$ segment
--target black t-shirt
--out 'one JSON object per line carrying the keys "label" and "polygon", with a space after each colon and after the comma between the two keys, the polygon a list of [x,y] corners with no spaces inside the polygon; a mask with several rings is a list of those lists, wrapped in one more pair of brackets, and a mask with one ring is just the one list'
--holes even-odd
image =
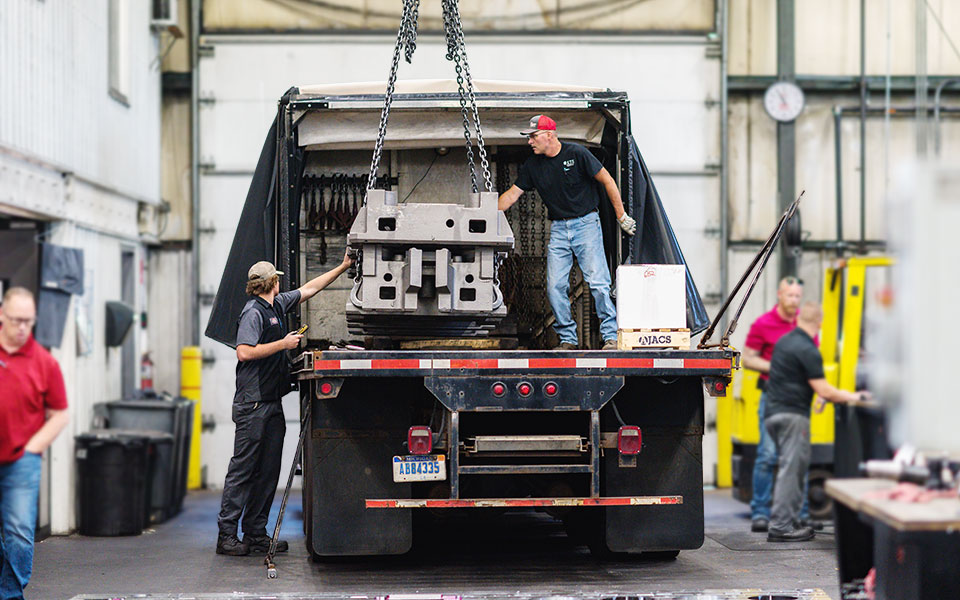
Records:
{"label": "black t-shirt", "polygon": [[[236,369],[236,384],[235,403],[245,403],[278,401],[290,390],[289,383],[290,367],[286,351],[280,351],[265,358],[245,361],[238,361]],[[277,295],[272,306],[259,296],[250,299],[243,308],[240,316],[236,343],[253,346],[268,343],[282,339],[286,334],[283,316],[298,305],[301,297],[299,290],[288,291]]]}
{"label": "black t-shirt", "polygon": [[527,159],[520,170],[516,185],[525,191],[529,191],[535,188],[546,206],[549,220],[567,219],[583,216],[598,208],[599,200],[594,178],[603,166],[585,147],[569,142],[563,142],[559,153],[554,158],[536,154]]}
{"label": "black t-shirt", "polygon": [[770,367],[770,375],[764,391],[764,398],[766,406],[765,418],[781,413],[789,413],[809,416],[814,392],[808,380],[824,378],[824,374],[822,357],[812,338],[804,331],[798,327],[781,337],[774,347]]}

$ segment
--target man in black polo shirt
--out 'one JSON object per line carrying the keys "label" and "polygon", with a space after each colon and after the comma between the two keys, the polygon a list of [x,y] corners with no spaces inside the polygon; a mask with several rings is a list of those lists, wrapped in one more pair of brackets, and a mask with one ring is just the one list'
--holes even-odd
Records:
{"label": "man in black polo shirt", "polygon": [[[289,390],[289,366],[285,351],[296,348],[303,336],[295,332],[285,333],[284,315],[325,288],[350,266],[354,260],[345,254],[342,263],[330,271],[306,283],[297,290],[279,293],[279,273],[270,262],[260,261],[249,269],[246,290],[252,297],[241,311],[237,336],[236,391],[233,406],[233,420],[236,425],[234,454],[230,462],[225,480],[218,523],[219,533],[216,550],[218,554],[239,556],[268,551],[270,540],[266,528],[269,512],[279,480],[282,446],[286,425],[280,400]],[[244,536],[242,541],[237,537],[241,514]],[[287,541],[279,541],[277,551],[288,550]]]}
{"label": "man in black polo shirt", "polygon": [[591,290],[600,322],[600,330],[604,350],[617,349],[617,328],[616,309],[610,298],[611,279],[605,256],[598,212],[599,198],[595,182],[603,186],[622,230],[630,235],[635,235],[636,221],[625,213],[616,183],[599,161],[585,147],[572,143],[558,141],[556,121],[545,115],[537,115],[531,119],[528,130],[522,131],[534,153],[522,166],[516,183],[499,197],[498,208],[505,211],[517,201],[525,191],[536,189],[547,208],[552,227],[547,256],[547,293],[555,318],[554,326],[560,341],[558,349],[570,350],[578,347],[576,324],[572,316],[569,295],[569,274],[575,257]]}
{"label": "man in black polo shirt", "polygon": [[824,401],[847,403],[865,399],[868,393],[856,393],[837,389],[825,380],[821,353],[813,341],[819,330],[822,319],[822,311],[819,304],[807,301],[800,309],[797,319],[797,327],[781,337],[774,347],[770,363],[769,377],[764,393],[766,404],[764,426],[775,443],[779,457],[779,470],[776,481],[768,540],[773,542],[805,541],[814,538],[814,530],[810,527],[798,527],[798,519],[803,499],[804,479],[809,467],[811,454],[810,435],[810,420],[811,402],[815,392],[819,397],[815,411],[822,411]]}

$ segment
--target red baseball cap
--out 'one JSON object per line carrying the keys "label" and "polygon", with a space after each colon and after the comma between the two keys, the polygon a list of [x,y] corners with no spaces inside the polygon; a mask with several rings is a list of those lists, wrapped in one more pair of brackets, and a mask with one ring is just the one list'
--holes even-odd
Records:
{"label": "red baseball cap", "polygon": [[529,120],[529,129],[521,131],[521,135],[527,136],[537,131],[547,130],[556,131],[557,128],[556,123],[553,119],[545,115],[536,115]]}

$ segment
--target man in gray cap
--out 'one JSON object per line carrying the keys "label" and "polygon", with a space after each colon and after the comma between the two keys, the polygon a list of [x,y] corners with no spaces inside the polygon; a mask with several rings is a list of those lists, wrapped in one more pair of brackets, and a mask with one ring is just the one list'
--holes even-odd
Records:
{"label": "man in gray cap", "polygon": [[[289,390],[289,367],[285,351],[298,347],[302,334],[284,331],[284,315],[325,288],[345,271],[354,261],[346,253],[341,264],[293,291],[279,293],[279,273],[271,262],[259,261],[249,269],[246,292],[252,296],[240,313],[236,345],[238,362],[236,370],[236,388],[232,418],[236,425],[234,455],[230,461],[222,495],[221,509],[218,519],[219,533],[216,553],[237,556],[247,555],[253,552],[267,552],[270,542],[266,529],[269,511],[279,481],[281,454],[286,425],[280,400]],[[287,541],[279,541],[277,551],[288,550]],[[238,537],[238,525],[242,525],[244,534],[242,542]]]}

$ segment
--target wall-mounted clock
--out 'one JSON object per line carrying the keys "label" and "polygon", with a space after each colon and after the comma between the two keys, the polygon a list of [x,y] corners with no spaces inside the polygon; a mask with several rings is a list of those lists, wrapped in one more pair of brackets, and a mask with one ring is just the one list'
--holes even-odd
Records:
{"label": "wall-mounted clock", "polygon": [[805,102],[804,94],[800,87],[790,81],[777,81],[768,87],[764,95],[764,107],[770,117],[779,122],[790,122],[796,119],[803,110]]}

